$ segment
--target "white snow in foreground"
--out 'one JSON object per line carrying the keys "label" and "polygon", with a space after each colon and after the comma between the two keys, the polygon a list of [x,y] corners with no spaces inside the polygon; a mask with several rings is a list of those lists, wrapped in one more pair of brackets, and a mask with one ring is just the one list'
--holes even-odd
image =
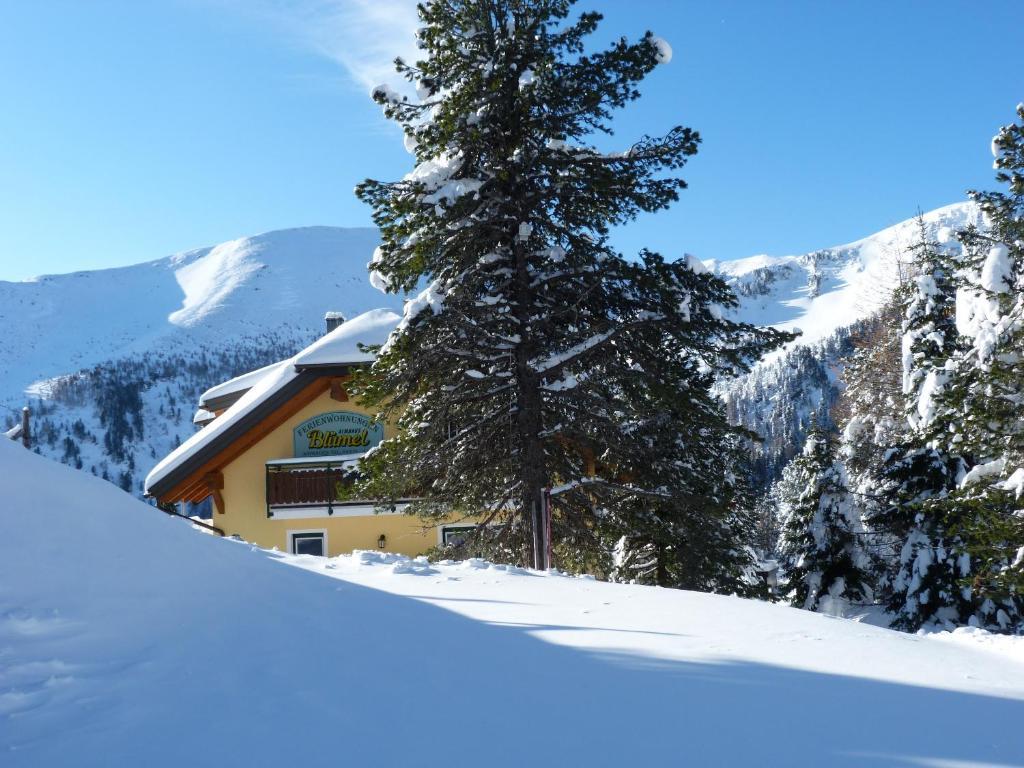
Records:
{"label": "white snow in foreground", "polygon": [[475,562],[434,564],[376,552],[326,559],[292,557],[204,534],[129,497],[113,486],[0,441],[0,475],[6,479],[0,504],[0,764],[6,768],[64,766],[444,765],[449,766],[589,765],[786,766],[940,766],[1019,765],[1024,755],[1024,667],[1019,639],[965,631],[937,637],[913,636],[755,601],[536,573]]}

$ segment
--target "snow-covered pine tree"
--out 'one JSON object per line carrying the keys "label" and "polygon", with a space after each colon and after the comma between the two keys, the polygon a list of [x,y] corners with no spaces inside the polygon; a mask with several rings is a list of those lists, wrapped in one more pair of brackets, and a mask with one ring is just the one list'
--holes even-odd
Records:
{"label": "snow-covered pine tree", "polygon": [[888,528],[888,515],[893,506],[897,482],[886,474],[887,461],[893,451],[892,446],[902,441],[906,428],[900,366],[901,352],[901,322],[905,305],[906,288],[901,284],[874,316],[863,322],[852,338],[853,353],[843,361],[841,377],[844,387],[833,414],[843,427],[837,452],[842,458],[850,504],[849,518],[860,523],[858,543],[874,570],[872,581],[875,596],[886,593],[888,565],[895,560],[902,538],[891,534]]}
{"label": "snow-covered pine tree", "polygon": [[721,310],[736,303],[728,286],[692,258],[671,262],[647,252],[637,262],[624,259],[608,242],[609,229],[674,202],[686,184],[674,174],[697,149],[698,134],[682,126],[608,153],[589,144],[595,134],[610,134],[611,112],[637,98],[639,81],[672,56],[668,44],[648,33],[635,44],[621,38],[605,51],[584,53],[584,43],[601,18],[592,12],[568,22],[571,0],[440,0],[419,5],[421,63],[395,62],[400,73],[417,86],[418,98],[405,97],[383,86],[373,92],[387,115],[400,123],[418,165],[398,182],[365,181],[356,191],[372,208],[383,239],[370,267],[375,284],[392,291],[425,289],[406,307],[405,316],[360,387],[360,395],[384,416],[398,417],[399,434],[366,459],[367,491],[379,498],[421,497],[411,509],[431,519],[490,510],[472,545],[502,546],[507,556],[542,566],[540,513],[545,489],[552,486],[553,530],[566,563],[602,557],[601,515],[649,506],[654,514],[723,515],[731,492],[714,437],[730,433],[720,405],[708,392],[713,378],[742,369],[786,336],[731,322]]}
{"label": "snow-covered pine tree", "polygon": [[933,399],[947,413],[948,427],[935,435],[949,453],[962,457],[969,469],[956,490],[937,503],[947,530],[959,537],[966,551],[959,561],[963,587],[970,590],[970,615],[961,615],[956,619],[1006,631],[1024,629],[1024,423],[1024,104],[1017,107],[1018,122],[1002,128],[992,142],[997,181],[1008,186],[1007,192],[971,192],[971,197],[980,204],[988,226],[984,231],[973,227],[957,235],[965,248],[956,299],[956,324],[962,341],[951,362],[949,380]]}
{"label": "snow-covered pine tree", "polygon": [[954,622],[964,612],[967,595],[962,584],[963,542],[948,526],[942,507],[943,500],[955,487],[962,463],[943,448],[943,441],[930,438],[949,432],[948,412],[932,399],[948,379],[947,364],[956,349],[954,255],[929,235],[922,217],[918,216],[919,239],[911,248],[913,277],[899,298],[905,308],[901,339],[903,408],[907,421],[889,435],[889,447],[873,472],[882,503],[876,505],[870,524],[894,538],[896,551],[890,562],[883,597],[897,628],[914,631],[927,624]]}
{"label": "snow-covered pine tree", "polygon": [[802,453],[787,469],[787,487],[796,492],[796,497],[784,500],[787,513],[780,546],[789,598],[794,605],[809,610],[835,611],[845,603],[861,603],[872,599],[873,565],[858,540],[859,525],[846,484],[845,467],[836,458],[835,438],[814,424],[809,434]]}
{"label": "snow-covered pine tree", "polygon": [[906,308],[902,326],[903,390],[907,422],[911,428],[926,429],[945,428],[936,417],[932,394],[946,379],[946,364],[956,349],[958,337],[955,314],[956,287],[954,277],[957,264],[954,254],[929,235],[923,216],[918,214],[918,239],[910,248],[912,277],[902,298]]}

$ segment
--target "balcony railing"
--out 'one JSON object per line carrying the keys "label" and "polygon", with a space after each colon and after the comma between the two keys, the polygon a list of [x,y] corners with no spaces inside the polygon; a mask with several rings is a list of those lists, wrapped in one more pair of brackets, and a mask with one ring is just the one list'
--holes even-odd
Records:
{"label": "balcony railing", "polygon": [[325,459],[301,461],[290,459],[266,462],[266,497],[268,516],[272,516],[273,509],[304,507],[327,507],[329,515],[334,506],[367,503],[350,497],[349,490],[357,478],[356,466],[359,457],[341,457],[336,460]]}
{"label": "balcony railing", "polygon": [[[268,517],[274,517],[276,510],[282,516],[294,518],[303,516],[296,511],[304,509],[317,510],[316,517],[324,514],[333,515],[337,509],[340,514],[363,514],[360,509],[370,510],[364,514],[372,514],[376,501],[352,497],[351,490],[359,475],[357,468],[360,455],[355,456],[351,456],[310,459],[287,459],[271,460],[266,463],[266,500]],[[392,502],[393,507],[400,510],[416,499],[403,498]]]}
{"label": "balcony railing", "polygon": [[318,469],[306,470],[297,469],[280,471],[267,470],[267,502],[270,506],[325,504],[344,501],[344,487],[351,484],[350,473],[337,469]]}

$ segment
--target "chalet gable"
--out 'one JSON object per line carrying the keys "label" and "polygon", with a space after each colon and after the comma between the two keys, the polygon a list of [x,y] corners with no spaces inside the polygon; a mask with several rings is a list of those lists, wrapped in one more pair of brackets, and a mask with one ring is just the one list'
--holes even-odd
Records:
{"label": "chalet gable", "polygon": [[[209,390],[200,398],[200,407],[214,415],[207,425],[165,458],[148,475],[145,482],[146,493],[161,502],[197,501],[212,495],[216,503],[217,472],[326,391],[342,403],[348,399],[344,383],[350,376],[352,368],[372,362],[373,356],[360,346],[382,344],[400,320],[398,314],[378,308],[343,323],[293,357],[231,380]],[[218,413],[218,404],[225,409]]]}

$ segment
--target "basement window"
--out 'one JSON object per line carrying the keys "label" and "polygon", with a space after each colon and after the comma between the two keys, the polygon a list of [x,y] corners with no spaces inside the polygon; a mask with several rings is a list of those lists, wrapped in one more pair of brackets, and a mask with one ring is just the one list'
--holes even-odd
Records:
{"label": "basement window", "polygon": [[474,525],[449,525],[442,528],[442,543],[445,547],[450,545],[457,546],[462,545],[477,527]]}
{"label": "basement window", "polygon": [[292,554],[301,555],[326,556],[327,552],[326,531],[298,531],[296,532],[289,532],[289,547]]}

